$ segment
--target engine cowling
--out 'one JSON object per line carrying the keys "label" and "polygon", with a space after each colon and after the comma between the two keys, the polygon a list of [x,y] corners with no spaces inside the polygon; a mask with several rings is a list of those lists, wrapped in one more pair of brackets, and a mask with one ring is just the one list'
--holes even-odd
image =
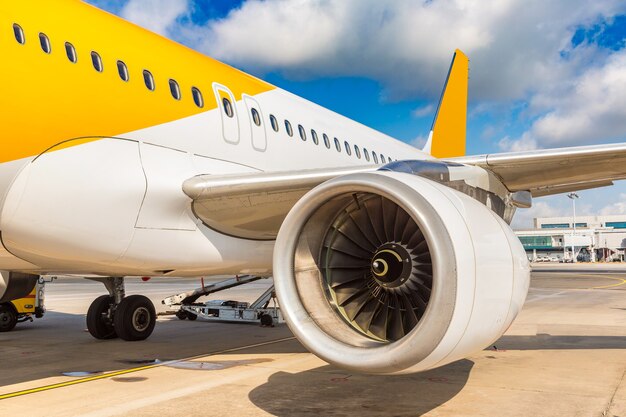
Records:
{"label": "engine cowling", "polygon": [[6,302],[24,297],[30,293],[36,284],[39,277],[38,275],[34,275],[16,272],[0,271],[0,303]]}
{"label": "engine cowling", "polygon": [[416,372],[441,366],[464,357],[491,344],[504,333],[521,309],[528,291],[530,268],[524,249],[510,228],[499,216],[471,197],[428,179],[405,173],[379,171],[335,178],[311,190],[293,208],[283,223],[277,238],[274,255],[274,280],[281,308],[290,328],[303,345],[325,361],[356,372],[387,374]]}

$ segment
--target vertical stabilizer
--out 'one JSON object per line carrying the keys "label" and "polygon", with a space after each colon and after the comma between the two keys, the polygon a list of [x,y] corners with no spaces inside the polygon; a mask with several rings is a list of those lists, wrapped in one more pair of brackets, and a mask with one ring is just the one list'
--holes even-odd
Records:
{"label": "vertical stabilizer", "polygon": [[431,130],[428,140],[423,150],[438,158],[456,157],[465,155],[466,139],[467,96],[469,69],[469,60],[463,52],[458,49],[455,52]]}

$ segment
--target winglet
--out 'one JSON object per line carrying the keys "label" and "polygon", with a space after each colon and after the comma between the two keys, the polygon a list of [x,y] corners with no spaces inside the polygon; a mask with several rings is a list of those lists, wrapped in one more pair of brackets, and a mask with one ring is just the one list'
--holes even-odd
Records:
{"label": "winglet", "polygon": [[423,150],[438,158],[465,156],[466,136],[467,102],[467,92],[469,72],[469,60],[463,52],[457,49],[454,55],[431,130],[428,140]]}

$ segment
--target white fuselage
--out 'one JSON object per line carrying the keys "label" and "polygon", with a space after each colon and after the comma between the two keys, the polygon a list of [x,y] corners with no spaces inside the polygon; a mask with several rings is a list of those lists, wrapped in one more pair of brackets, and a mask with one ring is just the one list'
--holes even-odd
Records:
{"label": "white fuselage", "polygon": [[[400,159],[426,159],[432,157],[410,146],[280,89],[274,89],[236,102],[233,116],[229,118],[223,107],[167,123],[58,150],[53,148],[37,157],[0,165],[0,193],[3,197],[0,224],[4,248],[0,249],[0,269],[17,269],[43,273],[114,275],[161,275],[192,276],[218,274],[271,274],[273,242],[248,240],[226,236],[204,226],[192,212],[189,198],[182,191],[182,182],[196,175],[300,170],[313,168],[373,165]],[[256,126],[251,115],[251,107],[259,109],[261,124]],[[214,93],[219,97],[229,93],[226,87],[214,85]],[[270,115],[277,119],[278,133],[271,126]],[[307,140],[301,140],[299,126],[303,127]],[[287,133],[285,120],[291,124],[292,136]],[[314,143],[312,129],[316,131],[318,143]],[[324,134],[328,137],[329,147],[325,144]]]}

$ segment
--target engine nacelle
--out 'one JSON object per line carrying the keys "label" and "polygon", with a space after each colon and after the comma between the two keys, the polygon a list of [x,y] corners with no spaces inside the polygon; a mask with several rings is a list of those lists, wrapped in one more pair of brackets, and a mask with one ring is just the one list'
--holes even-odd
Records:
{"label": "engine nacelle", "polygon": [[471,197],[428,179],[405,173],[379,171],[335,178],[311,190],[294,206],[281,227],[274,251],[274,280],[281,308],[289,326],[299,340],[312,352],[326,361],[352,371],[381,374],[408,373],[426,370],[453,362],[490,345],[504,333],[521,309],[528,291],[530,268],[524,249],[508,225],[492,211]]}
{"label": "engine nacelle", "polygon": [[24,297],[30,293],[36,284],[39,277],[38,275],[34,275],[16,272],[0,271],[0,303],[6,302]]}

